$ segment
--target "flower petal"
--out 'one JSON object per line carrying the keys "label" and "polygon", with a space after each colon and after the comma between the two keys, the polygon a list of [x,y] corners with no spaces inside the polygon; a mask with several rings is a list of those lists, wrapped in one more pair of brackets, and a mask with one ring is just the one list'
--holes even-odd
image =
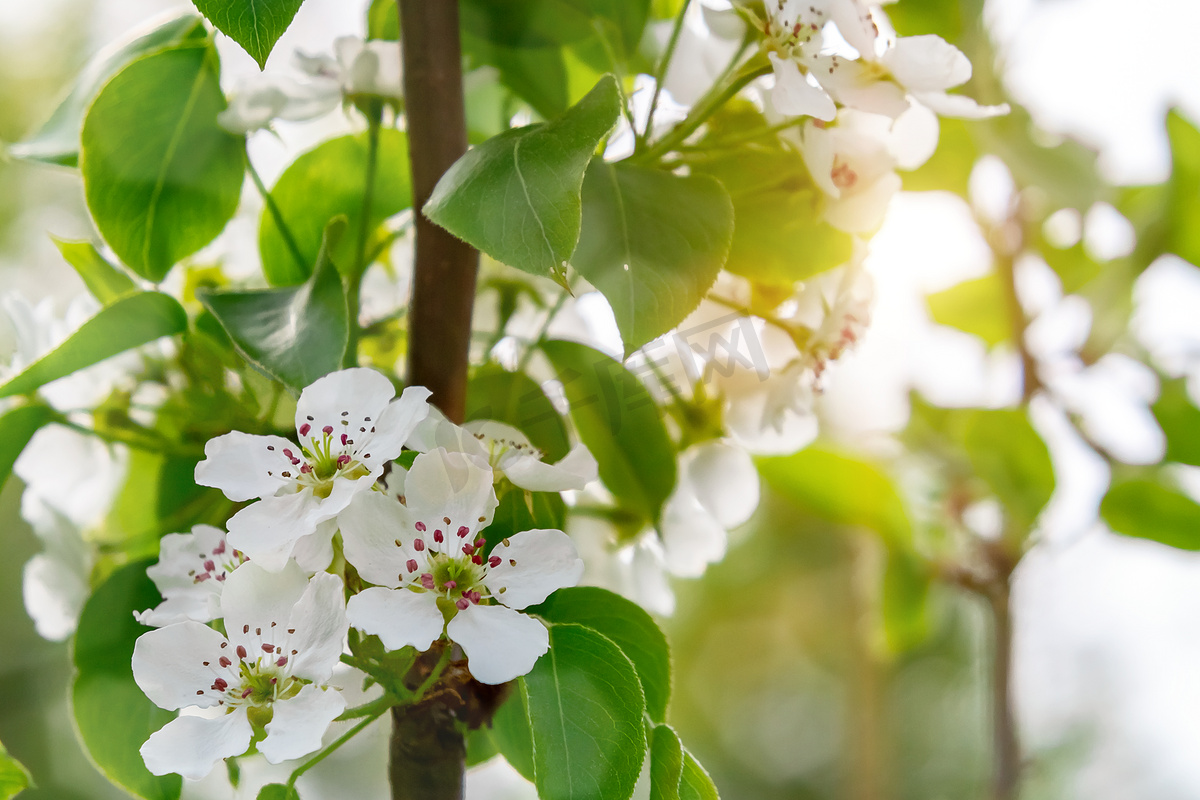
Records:
{"label": "flower petal", "polygon": [[349,625],[346,613],[343,582],[339,576],[320,572],[312,577],[299,600],[290,611],[287,620],[288,642],[284,645],[289,653],[293,650],[299,651],[291,656],[291,671],[293,675],[320,683],[328,680],[342,653]]}
{"label": "flower petal", "polygon": [[[405,487],[408,513],[413,520],[420,520],[431,530],[445,527],[448,533],[464,526],[473,534],[490,523],[497,504],[497,499],[493,487],[493,472],[484,462],[466,454],[449,452],[440,447],[416,457],[405,481]],[[451,522],[445,523],[444,518],[449,518]]]}
{"label": "flower petal", "polygon": [[338,529],[336,519],[330,519],[318,524],[314,533],[304,536],[297,540],[292,553],[292,558],[308,572],[321,572],[327,569],[333,560],[333,538]]}
{"label": "flower petal", "polygon": [[724,556],[727,542],[727,533],[717,520],[705,510],[686,485],[679,485],[664,506],[660,530],[663,542],[665,566],[672,574],[683,577],[699,577],[703,574],[708,564],[719,560]]}
{"label": "flower petal", "polygon": [[973,99],[963,95],[952,95],[944,92],[930,91],[928,92],[914,92],[913,96],[922,104],[940,116],[967,119],[981,119],[1005,115],[1011,110],[1008,104],[981,106]]}
{"label": "flower petal", "polygon": [[221,601],[226,631],[232,645],[244,645],[251,654],[261,654],[259,647],[267,639],[255,630],[270,629],[273,622],[277,627],[289,621],[293,608],[305,593],[309,583],[307,576],[295,562],[287,562],[286,567],[279,572],[271,572],[251,560],[228,576]]}
{"label": "flower petal", "polygon": [[252,435],[235,431],[209,440],[205,446],[205,459],[196,465],[194,477],[198,484],[220,489],[229,499],[239,502],[274,495],[278,490],[293,482],[280,476],[281,472],[289,469],[290,463],[282,451],[286,448],[296,448],[295,444],[281,437]]}
{"label": "flower petal", "polygon": [[206,691],[213,681],[217,669],[211,666],[219,661],[226,638],[213,629],[195,621],[185,621],[143,634],[136,641],[132,659],[132,669],[135,682],[158,707],[171,710],[192,706],[209,707],[217,704],[219,697]]}
{"label": "flower petal", "polygon": [[881,57],[880,61],[903,87],[913,92],[944,90],[964,83],[971,78],[972,69],[969,59],[956,47],[935,34],[899,37]]}
{"label": "flower petal", "polygon": [[428,416],[418,423],[407,441],[407,446],[422,453],[427,453],[440,447],[450,452],[466,453],[479,458],[486,462],[488,458],[488,452],[476,438],[465,427],[461,427],[451,422],[435,406],[430,406]]}
{"label": "flower petal", "polygon": [[313,431],[302,436],[320,435],[320,431],[327,426],[333,427],[335,434],[352,425],[356,429],[365,422],[374,424],[395,394],[395,390],[390,381],[380,372],[367,368],[353,368],[331,373],[315,381],[303,390],[298,401],[295,419],[297,431],[307,424]]}
{"label": "flower petal", "polygon": [[548,464],[532,456],[520,457],[503,461],[503,472],[514,485],[532,491],[549,491],[580,490],[598,477],[598,466],[595,459],[585,445],[577,444],[561,460],[554,464]]}
{"label": "flower petal", "polygon": [[781,59],[776,53],[770,53],[769,57],[774,67],[775,84],[771,92],[771,103],[778,112],[786,116],[795,116],[808,115],[820,120],[831,121],[836,115],[836,106],[834,102],[824,90],[809,83],[805,75],[801,73],[797,64],[789,59]]}
{"label": "flower petal", "polygon": [[243,754],[249,745],[252,734],[252,728],[244,708],[213,718],[181,715],[150,736],[139,750],[149,771],[156,775],[178,773],[190,780],[198,780],[206,776],[219,760]]}
{"label": "flower petal", "polygon": [[346,707],[345,700],[337,690],[323,689],[309,683],[294,697],[273,703],[273,718],[266,726],[267,736],[256,748],[273,765],[289,759],[299,758],[320,748],[323,736],[331,723]]}
{"label": "flower petal", "polygon": [[421,421],[425,419],[431,407],[427,402],[431,392],[425,387],[413,386],[405,389],[400,398],[388,404],[380,413],[374,425],[367,425],[368,435],[359,434],[356,440],[355,453],[371,453],[371,459],[365,459],[372,467],[391,460],[400,454],[406,441]]}
{"label": "flower petal", "polygon": [[585,568],[575,545],[567,534],[558,530],[536,529],[519,533],[511,537],[508,544],[501,543],[492,550],[492,555],[501,558],[500,563],[489,571],[484,580],[485,585],[499,601],[512,608],[519,609],[542,601],[555,590],[577,584]]}
{"label": "flower petal", "polygon": [[733,528],[747,521],[758,507],[760,495],[759,477],[752,459],[744,449],[723,442],[713,441],[693,447],[686,466],[686,475],[694,495],[702,506],[725,528]]}
{"label": "flower petal", "polygon": [[388,650],[395,650],[410,645],[420,650],[426,650],[443,632],[444,619],[436,604],[436,594],[372,587],[350,598],[346,609],[351,625],[367,633],[377,635]]}
{"label": "flower petal", "polygon": [[[414,559],[423,564],[426,557],[416,558],[419,554],[408,546],[419,535],[413,527],[405,508],[395,499],[381,492],[364,492],[338,515],[338,524],[342,532],[345,557],[368,582],[397,589],[406,582],[400,579],[400,575],[409,576],[406,567],[408,560]],[[431,533],[426,537],[432,543]]]}
{"label": "flower petal", "polygon": [[230,518],[227,524],[229,529],[228,542],[260,567],[275,571],[283,569],[299,539],[315,532],[317,521],[310,520],[319,506],[319,501],[309,490],[275,497],[268,497],[246,507]]}
{"label": "flower petal", "polygon": [[541,655],[549,650],[549,638],[547,629],[541,622],[504,606],[472,605],[456,614],[447,627],[447,635],[462,647],[468,658],[468,667],[476,680],[486,684],[500,684],[528,673]]}

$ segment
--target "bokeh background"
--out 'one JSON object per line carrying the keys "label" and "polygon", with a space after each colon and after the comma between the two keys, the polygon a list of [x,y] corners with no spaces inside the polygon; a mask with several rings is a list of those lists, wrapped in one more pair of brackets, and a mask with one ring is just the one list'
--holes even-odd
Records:
{"label": "bokeh background", "polygon": [[[671,721],[714,777],[726,800],[803,800],[820,798],[954,800],[986,796],[990,767],[990,628],[982,601],[946,585],[933,587],[918,645],[898,654],[880,646],[875,575],[883,555],[873,535],[829,523],[765,489],[759,513],[735,534],[728,557],[699,580],[677,583],[677,613],[665,622],[678,666]],[[1094,517],[1109,471],[1057,415],[1034,406],[1034,420],[1055,457],[1057,490],[1040,526],[1039,541],[1016,572],[1014,591],[1017,721],[1030,758],[1023,798],[1186,800],[1200,795],[1200,556],[1109,533]],[[1097,151],[1103,179],[1121,186],[1162,182],[1171,170],[1164,121],[1168,107],[1200,122],[1200,3],[1188,0],[989,0],[982,9],[1006,92],[1030,112],[1045,143],[1074,138]],[[968,161],[957,166],[972,203],[946,192],[904,192],[895,199],[868,263],[879,288],[876,319],[858,351],[832,369],[820,406],[824,436],[877,452],[908,423],[912,390],[933,404],[1001,405],[1020,396],[1017,354],[931,323],[923,297],[988,271],[991,255],[974,218],[1006,203],[1010,178],[1000,162]],[[74,740],[67,701],[69,646],[39,639],[21,604],[21,568],[41,545],[17,514],[21,485],[13,479],[0,497],[0,739],[35,775],[32,798],[108,798],[122,796],[97,775]],[[0,0],[0,141],[18,141],[44,120],[83,62],[104,44],[156,14],[189,5],[180,0]],[[64,305],[84,288],[46,237],[91,238],[78,178],[71,172],[0,160],[0,287]],[[1179,258],[1161,257],[1138,281],[1133,326],[1139,341],[1179,374],[1193,368],[1200,353],[1200,271]],[[1094,435],[1132,464],[1161,459],[1163,439],[1147,408],[1159,389],[1152,371],[1119,363],[1081,388]],[[1025,283],[1039,315],[1029,345],[1049,357],[1086,333],[1088,318],[1033,266]],[[308,0],[271,59],[285,59],[293,48],[322,52],[338,34],[363,32],[362,2]],[[1104,265],[1134,247],[1133,227],[1111,207],[1101,204],[1058,219],[1067,237],[1081,237],[1090,257]],[[262,134],[252,141],[251,154],[269,184],[294,152],[331,134],[331,128],[282,126],[278,140]],[[471,777],[471,798],[532,797],[532,788],[501,768]],[[255,68],[236,47],[222,47],[230,80]],[[956,140],[943,136],[952,163]]]}

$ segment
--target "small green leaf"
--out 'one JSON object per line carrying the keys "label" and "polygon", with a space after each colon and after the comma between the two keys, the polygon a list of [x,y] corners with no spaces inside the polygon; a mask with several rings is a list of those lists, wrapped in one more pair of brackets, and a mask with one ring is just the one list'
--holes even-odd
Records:
{"label": "small green leaf", "polygon": [[1168,184],[1170,195],[1168,206],[1170,221],[1170,238],[1166,248],[1193,264],[1200,264],[1200,231],[1195,221],[1200,215],[1200,129],[1190,122],[1175,108],[1168,113],[1166,124],[1172,159],[1172,170]]}
{"label": "small green leaf", "polygon": [[394,41],[399,41],[398,3],[394,0],[371,0],[367,12],[367,38]]}
{"label": "small green leaf", "polygon": [[465,766],[469,768],[483,763],[496,756],[499,752],[492,739],[490,730],[485,726],[468,732],[465,738],[466,746]]}
{"label": "small green leaf", "polygon": [[627,355],[677,325],[698,306],[715,280],[728,255],[734,228],[734,210],[728,194],[717,180],[703,175],[679,176],[661,170],[595,161],[587,170],[582,189],[583,214],[581,235],[570,263],[610,301]]}
{"label": "small green leaf", "polygon": [[218,29],[239,44],[263,68],[274,45],[290,24],[304,0],[193,0],[196,7]]}
{"label": "small green leaf", "polygon": [[274,783],[263,786],[260,790],[257,796],[257,800],[300,800],[300,796],[295,788],[285,784]]}
{"label": "small green leaf", "polygon": [[146,769],[139,750],[149,736],[173,718],[173,713],[159,708],[143,694],[134,681],[131,669],[132,654],[136,637],[149,630],[136,622],[132,612],[154,607],[161,599],[157,590],[145,573],[150,561],[139,561],[119,568],[89,599],[81,614],[74,647],[74,660],[77,672],[72,691],[72,706],[80,738],[97,766],[113,782],[137,796],[149,800],[178,800],[183,780],[178,775],[154,776]]}
{"label": "small green leaf", "polygon": [[56,416],[54,411],[46,406],[37,404],[14,407],[0,416],[0,429],[5,433],[0,439],[0,489],[4,484],[10,475],[16,460],[36,432]]}
{"label": "small green leaf", "polygon": [[929,295],[926,299],[932,319],[939,324],[955,328],[977,336],[991,347],[1012,338],[1012,324],[1007,310],[1006,291],[998,274],[993,272],[979,278],[963,282],[943,291]]}
{"label": "small green leaf", "polygon": [[103,258],[92,243],[85,241],[72,241],[51,237],[66,261],[74,268],[93,296],[103,304],[107,305],[124,296],[138,291],[138,287],[130,277],[120,269]]}
{"label": "small green leaf", "polygon": [[558,590],[541,604],[526,609],[527,613],[535,614],[555,624],[575,623],[599,632],[618,646],[634,665],[645,696],[647,713],[654,722],[663,722],[670,697],[671,685],[671,667],[669,647],[665,636],[648,613],[638,605],[607,590],[593,587],[573,587]]}
{"label": "small green leaf", "polygon": [[1100,505],[1100,516],[1113,531],[1128,536],[1145,539],[1183,550],[1192,551],[1200,550],[1200,506],[1189,497],[1174,488],[1169,488],[1154,480],[1140,478],[1116,482],[1109,490]]}
{"label": "small green leaf", "polygon": [[892,542],[902,544],[911,540],[911,525],[901,497],[893,482],[875,465],[813,446],[791,456],[764,457],[757,459],[759,472],[775,491],[815,516],[840,525],[860,526],[876,531]]}
{"label": "small green leaf", "polygon": [[[369,135],[365,132],[332,139],[303,154],[285,170],[270,193],[306,265],[301,269],[269,210],[263,210],[259,231],[259,245],[265,277],[274,286],[289,286],[303,283],[310,275],[322,243],[322,235],[328,222],[337,215],[346,216],[352,235],[344,236],[332,253],[333,260],[342,270],[352,270],[355,265],[358,232],[361,225],[369,150]],[[368,227],[372,232],[388,218],[410,207],[412,202],[406,134],[385,127],[379,133],[375,178]]]}
{"label": "small green leaf", "polygon": [[323,245],[311,278],[299,287],[239,292],[202,292],[198,298],[220,323],[240,354],[258,369],[298,391],[324,375],[340,368],[348,345],[349,319],[341,277],[330,256],[347,225],[345,217],[336,217],[326,228]]}
{"label": "small green leaf", "polygon": [[50,382],[97,363],[109,357],[163,337],[181,333],[187,329],[187,314],[173,297],[156,292],[140,292],[121,299],[106,307],[86,322],[61,344],[0,386],[0,398],[29,393]]}
{"label": "small green leaf", "polygon": [[578,625],[554,625],[550,630],[550,651],[539,660],[523,682],[532,734],[535,782],[541,800],[626,800],[631,796],[644,758],[646,745],[643,722],[644,702],[634,666],[615,644],[599,633]]}
{"label": "small green leaf", "polygon": [[558,492],[527,492],[519,488],[511,488],[501,496],[492,522],[478,534],[486,540],[486,553],[505,539],[523,531],[538,529],[563,530],[566,513],[566,506]]}
{"label": "small green leaf", "polygon": [[1027,532],[1033,525],[1039,513],[1049,500],[1055,485],[1054,471],[1047,446],[1034,429],[1024,411],[1000,409],[981,409],[970,412],[963,431],[963,442],[975,473],[986,483],[1004,506],[1006,515],[1022,531]]}
{"label": "small green leaf", "polygon": [[888,553],[883,579],[881,609],[884,637],[891,652],[897,654],[907,652],[927,638],[929,626],[928,605],[932,576],[915,554],[893,547]]}
{"label": "small green leaf", "polygon": [[542,118],[551,119],[563,113],[569,107],[568,82],[566,67],[561,49],[556,47],[530,48],[511,47],[472,35],[464,30],[462,37],[463,53],[475,63],[495,67],[499,72],[499,83],[528,103]]}
{"label": "small green leaf", "polygon": [[684,757],[682,746],[674,730],[667,725],[661,724],[654,727],[651,737],[650,750],[651,767],[650,772],[650,800],[679,800],[679,786],[683,768]]}
{"label": "small green leaf", "polygon": [[621,505],[640,514],[647,521],[657,521],[664,503],[674,487],[676,478],[675,452],[658,407],[644,385],[622,365],[608,356],[582,344],[565,341],[551,341],[543,344],[542,349],[555,367],[570,405],[570,414],[580,438],[597,460],[600,478]]}
{"label": "small green leaf", "polygon": [[19,794],[25,789],[35,787],[32,778],[24,766],[10,755],[1,743],[0,745],[0,800],[9,800]]}
{"label": "small green leaf", "polygon": [[206,245],[222,231],[238,207],[245,170],[245,140],[220,128],[216,116],[227,105],[220,86],[218,57],[211,42],[181,45],[143,57],[127,66],[104,86],[89,109],[83,126],[80,164],[88,207],[99,231],[124,263],[150,281],[160,282],[175,263]]}
{"label": "small green leaf", "polygon": [[71,89],[45,123],[33,134],[22,142],[9,146],[6,151],[12,158],[71,167],[78,166],[81,127],[88,106],[109,79],[134,60],[149,53],[178,44],[186,39],[203,39],[208,35],[200,19],[190,12],[171,18],[148,30],[144,26],[132,31],[97,54],[82,70]]}
{"label": "small green leaf", "polygon": [[543,47],[574,43],[595,36],[597,25],[604,25],[616,33],[619,43],[626,52],[632,52],[640,41],[649,15],[650,0],[463,0],[460,10],[463,30],[493,42],[512,47]]}
{"label": "small green leaf", "polygon": [[619,112],[618,89],[614,77],[605,76],[582,100],[553,122],[509,130],[468,151],[440,179],[423,211],[431,220],[499,261],[537,275],[548,276],[565,285],[565,267],[579,239],[581,215],[580,194],[585,171],[601,139],[612,129]]}
{"label": "small green leaf", "polygon": [[548,462],[555,463],[568,453],[570,445],[563,419],[537,383],[521,372],[510,372],[495,364],[481,366],[472,376],[467,387],[466,420],[489,419],[505,423],[521,430],[542,453]]}
{"label": "small green leaf", "polygon": [[679,794],[680,800],[719,800],[719,795],[715,785],[708,774],[691,753],[685,750],[683,767],[680,782]]}
{"label": "small green leaf", "polygon": [[1153,406],[1152,410],[1165,435],[1167,442],[1165,460],[1196,466],[1200,466],[1200,410],[1193,405],[1187,393],[1185,380],[1164,381],[1158,401]]}
{"label": "small green leaf", "polygon": [[516,689],[495,715],[493,719],[489,735],[497,750],[517,772],[531,782],[535,781],[534,768],[533,743],[523,678],[518,678]]}

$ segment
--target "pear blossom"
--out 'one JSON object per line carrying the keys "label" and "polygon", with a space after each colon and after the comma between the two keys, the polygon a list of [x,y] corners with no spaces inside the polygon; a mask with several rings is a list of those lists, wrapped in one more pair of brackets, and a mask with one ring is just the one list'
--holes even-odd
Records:
{"label": "pear blossom", "polygon": [[234,133],[247,133],[269,126],[274,119],[301,121],[316,119],[332,111],[346,98],[365,95],[397,100],[403,96],[399,45],[395,41],[375,40],[366,41],[355,36],[343,36],[334,41],[334,55],[309,55],[297,52],[294,61],[304,76],[263,73],[241,83],[232,94],[228,107],[218,115],[219,125]]}
{"label": "pear blossom", "polygon": [[[384,465],[399,455],[407,438],[428,412],[429,389],[408,386],[397,401],[391,382],[379,372],[365,368],[354,368],[325,375],[302,391],[295,418],[300,446],[280,436],[252,435],[236,431],[210,440],[205,447],[206,458],[195,467],[196,483],[221,489],[230,500],[241,501],[261,498],[234,515],[228,522],[228,543],[268,570],[281,570],[303,538],[317,533],[320,524],[335,518],[357,493],[369,491],[384,471]],[[322,533],[332,537],[332,526],[325,526]],[[324,550],[318,543],[311,546],[312,551]]]}
{"label": "pear blossom", "polygon": [[576,584],[584,567],[570,538],[563,531],[542,529],[519,532],[489,550],[479,531],[489,523],[497,505],[491,468],[474,456],[438,448],[417,457],[405,479],[405,503],[401,503],[379,492],[360,495],[339,517],[346,558],[372,586],[350,599],[347,612],[353,626],[378,637],[389,650],[409,646],[425,650],[444,633],[464,649],[472,676],[483,683],[500,684],[527,673],[549,646],[546,626],[518,610],[540,602],[557,589]]}
{"label": "pear blossom", "polygon": [[82,531],[71,519],[34,492],[26,491],[21,497],[21,516],[28,522],[43,545],[43,550],[25,563],[22,574],[23,602],[38,634],[49,641],[64,641],[75,631],[81,611],[90,593],[90,575],[95,557],[91,546],[84,540]]}
{"label": "pear blossom", "polygon": [[833,227],[847,232],[865,234],[873,233],[881,225],[891,199],[901,188],[901,179],[895,171],[896,159],[888,147],[887,139],[872,127],[872,121],[881,117],[843,110],[836,125],[826,126],[809,121],[804,126],[801,136],[801,152],[814,182],[829,197],[823,217]]}
{"label": "pear blossom", "polygon": [[157,775],[176,772],[193,781],[205,777],[219,760],[244,753],[257,731],[266,733],[256,748],[270,763],[301,757],[319,748],[326,729],[346,706],[341,693],[327,685],[342,652],[348,627],[341,578],[322,572],[309,580],[297,564],[273,574],[254,564],[246,564],[229,574],[220,603],[228,636],[196,621],[183,621],[143,634],[135,644],[132,662],[134,680],[153,702],[164,709],[187,711],[152,735],[140,749],[148,770]]}
{"label": "pear blossom", "polygon": [[160,561],[146,570],[163,597],[163,602],[153,609],[135,613],[135,618],[144,626],[159,627],[187,620],[209,622],[221,616],[220,597],[229,574],[246,561],[244,554],[228,545],[225,532],[210,525],[196,525],[190,533],[174,533],[165,535],[160,542]]}
{"label": "pear blossom", "polygon": [[764,5],[766,19],[754,17],[753,24],[764,33],[763,48],[773,68],[775,82],[770,95],[771,103],[775,110],[786,116],[808,115],[821,120],[832,120],[836,114],[836,105],[825,89],[808,78],[822,43],[821,30],[828,19],[827,0],[768,0]]}
{"label": "pear blossom", "polygon": [[421,452],[427,452],[437,447],[474,456],[490,467],[497,482],[507,479],[515,486],[530,491],[552,491],[579,490],[598,476],[598,464],[585,445],[578,443],[558,462],[550,464],[543,461],[543,453],[532,445],[527,436],[515,427],[493,420],[471,420],[460,427],[449,421],[435,408],[431,408],[429,415],[419,424],[408,442],[408,446]]}

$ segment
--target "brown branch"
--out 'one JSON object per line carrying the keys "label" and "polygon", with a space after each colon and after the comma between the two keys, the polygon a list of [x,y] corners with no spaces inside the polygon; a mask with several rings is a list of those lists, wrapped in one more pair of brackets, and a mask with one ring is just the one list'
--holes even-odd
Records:
{"label": "brown branch", "polygon": [[1022,763],[1014,710],[1012,665],[1013,661],[1013,628],[1011,610],[1011,582],[1012,564],[1007,562],[1000,567],[987,595],[994,627],[992,691],[993,767],[992,800],[1014,800],[1018,797]]}

